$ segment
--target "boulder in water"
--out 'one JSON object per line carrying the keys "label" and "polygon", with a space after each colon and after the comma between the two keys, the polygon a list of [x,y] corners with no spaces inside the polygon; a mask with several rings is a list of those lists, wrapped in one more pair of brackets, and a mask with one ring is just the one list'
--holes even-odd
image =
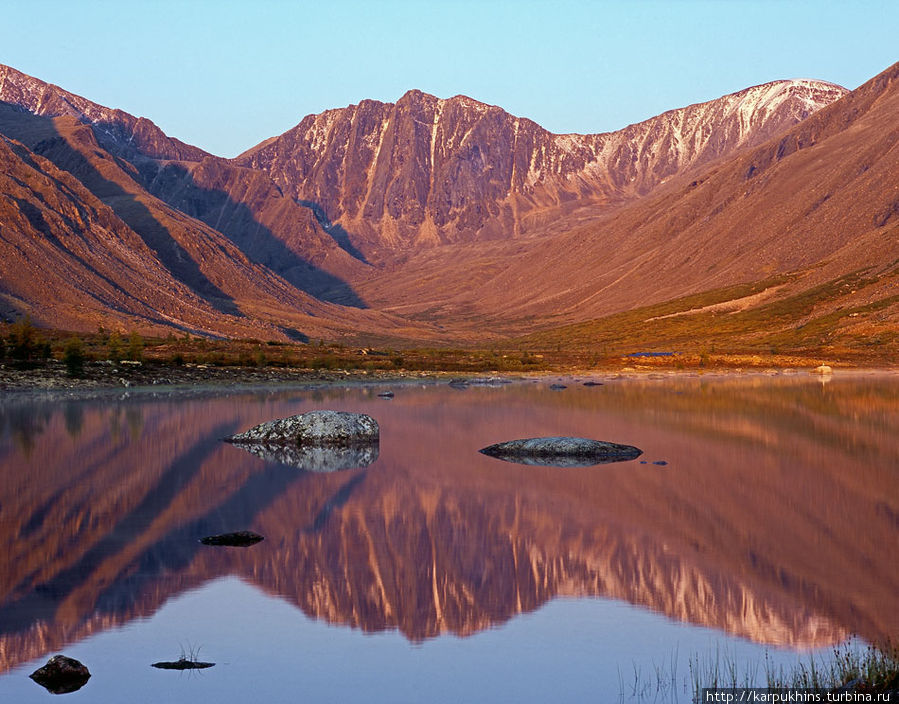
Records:
{"label": "boulder in water", "polygon": [[479,451],[484,454],[501,460],[523,464],[565,467],[588,466],[605,463],[632,460],[640,456],[643,451],[632,446],[583,438],[569,437],[542,437],[516,440],[494,444]]}
{"label": "boulder in water", "polygon": [[76,691],[82,688],[91,676],[87,667],[77,660],[63,655],[55,655],[49,659],[46,664],[31,674],[29,677],[53,694],[62,694]]}
{"label": "boulder in water", "polygon": [[262,423],[244,432],[227,438],[228,442],[239,444],[258,444],[302,446],[306,445],[329,446],[349,446],[361,444],[377,443],[379,439],[379,427],[376,421],[369,415],[327,410],[320,410]]}

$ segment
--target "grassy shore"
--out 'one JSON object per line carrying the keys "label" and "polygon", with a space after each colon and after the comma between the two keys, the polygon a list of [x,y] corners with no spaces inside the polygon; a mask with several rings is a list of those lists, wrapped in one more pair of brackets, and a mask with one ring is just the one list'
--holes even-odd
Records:
{"label": "grassy shore", "polygon": [[899,649],[891,645],[877,646],[861,646],[851,641],[835,647],[827,656],[810,656],[807,661],[800,661],[789,667],[776,667],[766,662],[762,671],[741,671],[739,664],[726,657],[705,661],[700,658],[690,658],[690,671],[694,700],[698,700],[701,690],[706,688],[731,689],[758,687],[784,693],[794,689],[805,689],[823,694],[837,692],[870,694],[899,691]]}
{"label": "grassy shore", "polygon": [[688,675],[678,676],[678,654],[673,652],[670,662],[656,667],[651,675],[635,671],[633,679],[620,678],[619,693],[621,701],[681,702],[687,697],[694,702],[701,702],[703,690],[714,690],[722,694],[732,694],[735,701],[743,701],[743,689],[762,689],[785,696],[798,689],[821,695],[820,701],[828,701],[827,694],[851,697],[829,701],[875,701],[878,694],[899,693],[899,649],[888,644],[880,646],[863,645],[851,640],[833,648],[832,652],[821,655],[810,655],[807,660],[798,659],[791,665],[774,665],[766,654],[764,662],[741,662],[727,652],[717,652],[712,656],[694,654],[688,658]]}
{"label": "grassy shore", "polygon": [[355,378],[404,378],[422,375],[555,373],[564,374],[678,371],[760,371],[774,369],[813,369],[823,364],[834,367],[888,367],[892,357],[834,358],[805,349],[798,352],[727,350],[677,351],[627,347],[623,341],[612,350],[579,345],[530,346],[499,344],[486,348],[383,348],[350,346],[334,342],[290,343],[249,339],[225,340],[185,335],[146,339],[136,333],[98,331],[84,336],[65,331],[37,329],[25,320],[12,325],[0,326],[0,388],[127,386],[157,384],[293,382]]}

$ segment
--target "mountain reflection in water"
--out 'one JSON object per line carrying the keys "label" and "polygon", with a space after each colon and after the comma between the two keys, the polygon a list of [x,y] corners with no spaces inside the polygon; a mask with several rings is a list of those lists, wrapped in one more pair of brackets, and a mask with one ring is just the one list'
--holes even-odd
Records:
{"label": "mountain reflection in water", "polygon": [[[369,631],[398,629],[414,642],[448,632],[465,635],[499,624],[561,595],[619,598],[681,620],[769,644],[812,647],[838,642],[854,632],[870,642],[899,637],[899,570],[893,557],[899,536],[899,376],[836,379],[826,387],[806,377],[612,382],[596,390],[572,386],[560,395],[537,383],[456,393],[446,387],[398,388],[393,403],[383,404],[371,389],[194,396],[136,395],[124,400],[45,402],[7,399],[0,408],[0,539],[6,558],[0,577],[0,671],[59,649],[71,641],[153,613],[170,597],[229,574],[298,606],[305,614]],[[322,475],[266,462],[219,440],[262,421],[318,408],[371,413],[381,425],[380,457],[367,467]],[[565,434],[631,444],[642,448],[647,461],[568,469],[511,465],[477,453],[485,445],[516,437]],[[265,535],[265,541],[246,549],[211,548],[197,542],[202,536],[247,529]]]}

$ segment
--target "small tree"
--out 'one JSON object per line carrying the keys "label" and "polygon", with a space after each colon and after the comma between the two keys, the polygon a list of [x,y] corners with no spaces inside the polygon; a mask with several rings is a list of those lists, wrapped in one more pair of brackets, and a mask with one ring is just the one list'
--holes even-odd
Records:
{"label": "small tree", "polygon": [[65,364],[68,376],[73,377],[80,377],[84,370],[85,354],[82,342],[79,337],[74,337],[68,339],[64,346],[63,357],[63,361]]}
{"label": "small tree", "polygon": [[121,359],[122,351],[122,345],[120,335],[114,331],[110,333],[107,343],[107,359],[114,361],[118,361]]}
{"label": "small tree", "polygon": [[127,359],[135,361],[141,361],[144,347],[144,341],[140,334],[133,331],[129,337],[129,342],[127,350]]}
{"label": "small tree", "polygon": [[38,350],[38,342],[36,338],[36,332],[29,315],[13,324],[9,337],[10,354],[13,359],[21,363],[27,363],[37,356]]}

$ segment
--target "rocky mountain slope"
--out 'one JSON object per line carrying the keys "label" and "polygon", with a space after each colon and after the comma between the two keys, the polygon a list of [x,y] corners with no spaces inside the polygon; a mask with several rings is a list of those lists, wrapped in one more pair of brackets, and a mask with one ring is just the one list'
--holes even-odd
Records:
{"label": "rocky mountain slope", "polygon": [[446,243],[509,238],[532,232],[561,212],[590,204],[609,205],[643,196],[670,177],[708,163],[739,148],[758,144],[846,94],[845,88],[814,81],[780,81],[747,89],[709,102],[675,110],[613,133],[588,135],[549,133],[533,122],[463,96],[443,100],[419,91],[408,91],[395,105],[371,101],[307,117],[291,130],[238,156],[236,163],[266,171],[284,191],[298,199],[317,204],[332,222],[340,222],[363,252]]}
{"label": "rocky mountain slope", "polygon": [[249,258],[221,232],[155,198],[142,185],[141,173],[133,164],[101,148],[93,128],[70,116],[44,118],[3,103],[0,107],[0,133],[4,134],[0,155],[4,164],[0,194],[0,247],[4,253],[0,292],[0,314],[10,317],[28,313],[38,324],[77,330],[96,330],[98,326],[131,328],[162,334],[173,329],[192,333],[246,337],[305,339],[310,333],[328,336],[341,329],[389,329],[396,324],[382,314],[326,303],[304,292],[265,266]]}
{"label": "rocky mountain slope", "polygon": [[[52,119],[66,117],[91,129],[97,148],[96,153],[105,152],[127,170],[136,187],[165,200],[177,210],[210,226],[232,241],[245,257],[285,278],[294,286],[323,300],[359,306],[359,302],[343,282],[359,274],[364,265],[346,253],[321,227],[311,211],[286,198],[265,175],[235,168],[230,163],[167,136],[151,121],[102,106],[5,66],[0,66],[0,99],[12,113],[19,112]],[[20,134],[22,127],[11,127],[11,135]]]}
{"label": "rocky mountain slope", "polygon": [[[360,286],[360,293],[376,306],[412,317],[465,321],[474,329],[507,324],[520,330],[593,318],[741,283],[771,281],[769,292],[754,303],[769,303],[821,287],[826,300],[818,311],[821,315],[885,302],[876,315],[897,321],[896,303],[899,257],[899,63],[846,96],[773,139],[715,162],[701,174],[676,177],[650,194],[593,223],[526,243],[492,243],[488,246],[445,247],[418,253],[393,270]],[[794,327],[808,320],[805,303],[783,318]],[[856,286],[833,283],[852,272],[859,279]],[[439,291],[423,282],[440,275]]]}

